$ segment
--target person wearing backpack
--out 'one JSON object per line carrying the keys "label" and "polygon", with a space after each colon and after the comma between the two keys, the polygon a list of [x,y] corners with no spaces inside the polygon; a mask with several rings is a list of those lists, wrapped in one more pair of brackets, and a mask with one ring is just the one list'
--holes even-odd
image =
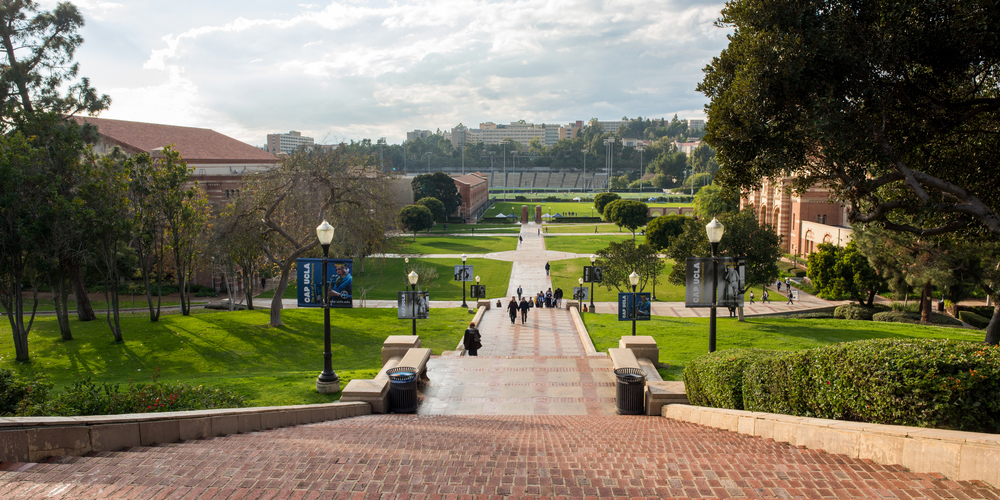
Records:
{"label": "person wearing backpack", "polygon": [[465,331],[463,339],[463,343],[467,351],[469,356],[478,356],[477,350],[482,347],[480,333],[477,328],[475,322],[470,322],[469,327]]}

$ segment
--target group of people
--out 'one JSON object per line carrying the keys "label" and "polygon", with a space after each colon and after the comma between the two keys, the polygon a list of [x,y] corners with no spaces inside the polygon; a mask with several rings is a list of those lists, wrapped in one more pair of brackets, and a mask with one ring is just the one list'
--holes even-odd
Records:
{"label": "group of people", "polygon": [[539,291],[534,297],[530,298],[523,294],[523,288],[519,285],[517,289],[517,296],[512,296],[507,306],[508,313],[512,324],[515,324],[518,313],[520,313],[522,324],[526,323],[527,313],[529,309],[535,307],[558,308],[561,300],[563,297],[563,292],[561,288],[557,288],[553,291],[551,287],[546,291]]}

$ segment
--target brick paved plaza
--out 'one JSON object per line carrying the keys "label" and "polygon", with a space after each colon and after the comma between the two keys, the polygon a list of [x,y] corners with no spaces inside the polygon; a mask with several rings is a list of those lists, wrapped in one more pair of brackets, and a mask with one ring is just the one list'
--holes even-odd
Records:
{"label": "brick paved plaza", "polygon": [[[55,457],[42,463],[5,463],[0,466],[0,498],[278,499],[283,498],[458,498],[518,497],[563,498],[861,498],[1000,499],[1000,492],[983,483],[952,481],[939,474],[912,473],[899,466],[886,465],[660,417],[615,415],[615,379],[608,356],[588,356],[565,309],[532,309],[526,324],[511,325],[503,309],[493,308],[482,319],[483,346],[478,357],[440,355],[427,363],[430,381],[420,387],[422,402],[417,415],[372,415],[299,426],[76,457]],[[543,270],[546,257],[543,238],[527,225],[524,244],[516,251],[508,298],[520,284],[529,296],[552,285]]]}

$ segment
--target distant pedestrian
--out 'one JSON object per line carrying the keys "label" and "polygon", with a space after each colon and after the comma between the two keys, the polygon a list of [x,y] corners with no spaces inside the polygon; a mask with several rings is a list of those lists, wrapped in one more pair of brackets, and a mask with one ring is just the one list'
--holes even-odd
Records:
{"label": "distant pedestrian", "polygon": [[598,231],[598,226],[595,226],[595,235]]}
{"label": "distant pedestrian", "polygon": [[519,243],[523,243],[523,237],[521,236],[519,236]]}
{"label": "distant pedestrian", "polygon": [[519,307],[521,314],[522,325],[525,324],[529,307],[530,309],[529,303],[526,298],[522,298],[520,302]]}
{"label": "distant pedestrian", "polygon": [[790,290],[790,280],[787,276],[785,279],[785,286],[787,290]]}
{"label": "distant pedestrian", "polygon": [[781,291],[782,282],[779,279],[777,282],[777,291]]}
{"label": "distant pedestrian", "polygon": [[793,305],[793,293],[791,289],[786,285],[786,291],[787,297],[788,299],[786,304],[789,305]]}
{"label": "distant pedestrian", "polygon": [[515,324],[517,313],[519,309],[519,305],[514,296],[512,296],[510,301],[507,307],[510,319],[512,324]]}
{"label": "distant pedestrian", "polygon": [[523,291],[521,285],[519,285],[516,291],[517,293],[518,300],[520,300],[522,296]]}
{"label": "distant pedestrian", "polygon": [[770,303],[769,298],[769,292],[765,287],[762,292],[762,304],[766,303]]}
{"label": "distant pedestrian", "polygon": [[540,235],[541,234],[541,230],[540,227],[537,231],[539,232],[536,234]]}
{"label": "distant pedestrian", "polygon": [[754,305],[754,293],[752,290],[750,293],[750,304],[753,305]]}
{"label": "distant pedestrian", "polygon": [[469,326],[464,334],[463,343],[470,356],[477,356],[478,349],[482,347],[480,333],[476,327],[476,322],[470,322]]}
{"label": "distant pedestrian", "polygon": [[729,307],[728,310],[729,308],[730,317],[735,317],[737,316],[736,311],[736,307]]}
{"label": "distant pedestrian", "polygon": [[560,306],[560,302],[563,297],[563,291],[561,288],[557,288],[554,292],[554,296],[556,307],[559,308]]}
{"label": "distant pedestrian", "polygon": [[262,290],[266,288],[266,279],[265,277],[261,277],[261,288]]}
{"label": "distant pedestrian", "polygon": [[549,275],[550,269],[550,264],[547,262],[546,261],[545,267],[546,275]]}

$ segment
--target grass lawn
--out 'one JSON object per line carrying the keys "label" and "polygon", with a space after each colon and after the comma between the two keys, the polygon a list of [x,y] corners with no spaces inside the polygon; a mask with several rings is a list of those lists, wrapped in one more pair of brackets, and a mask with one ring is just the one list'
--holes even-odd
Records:
{"label": "grass lawn", "polygon": [[[798,350],[836,343],[869,339],[894,337],[952,339],[982,342],[985,334],[981,331],[941,327],[881,322],[826,319],[750,318],[743,322],[726,317],[717,319],[717,350],[751,347],[780,350]],[[660,362],[671,366],[658,368],[663,380],[682,380],[683,369],[691,360],[707,353],[708,347],[709,318],[667,318],[654,316],[649,322],[637,322],[637,335],[652,335],[660,349]],[[631,334],[631,322],[618,322],[615,314],[584,314],[583,318],[597,350],[606,352],[609,347],[617,347],[620,337]]]}
{"label": "grass lawn", "polygon": [[[632,239],[632,232],[623,233],[612,235],[584,236],[554,236],[550,235],[545,237],[545,246],[547,250],[577,253],[592,254],[606,247],[612,242],[618,242],[627,239]],[[637,245],[645,242],[645,236],[636,233],[635,240]]]}
{"label": "grass lawn", "polygon": [[481,254],[515,250],[517,245],[517,238],[515,234],[508,236],[423,236],[418,234],[415,242],[413,236],[395,238],[395,243],[398,247],[396,252],[406,254],[452,254],[459,255],[463,253],[472,254]]}
{"label": "grass lawn", "polygon": [[[162,380],[178,380],[194,384],[207,384],[231,387],[243,394],[256,406],[318,403],[335,401],[340,395],[321,395],[315,391],[315,380],[323,367],[323,312],[319,308],[286,310],[281,314],[285,327],[270,328],[268,310],[221,312],[198,310],[194,315],[164,314],[157,323],[151,323],[145,315],[131,314],[123,317],[124,343],[114,343],[102,315],[95,321],[84,323],[71,320],[75,341],[60,341],[55,317],[38,317],[29,336],[30,363],[15,362],[9,324],[5,320],[0,327],[0,366],[33,377],[43,375],[59,387],[90,376],[97,382],[145,382],[158,372]],[[353,378],[372,378],[381,366],[381,346],[387,335],[410,335],[412,320],[397,320],[396,309],[366,309],[332,311],[333,368],[340,375],[342,388]],[[435,354],[456,348],[471,316],[467,311],[456,309],[431,309],[430,319],[417,321],[417,327],[422,346],[431,348]]]}
{"label": "grass lawn", "polygon": [[[119,305],[121,309],[130,308],[148,308],[148,303],[144,294],[135,296],[134,302],[131,295],[121,295],[119,299]],[[55,311],[55,306],[52,299],[45,299],[39,298],[38,312],[48,312]],[[107,302],[102,300],[91,300],[91,306],[95,312],[106,311],[107,306]],[[191,296],[193,306],[203,305],[207,302],[207,298]],[[67,306],[71,314],[75,316],[76,306],[76,301],[69,298]],[[26,312],[30,312],[33,302],[30,297],[24,297],[24,308]],[[174,301],[163,300],[160,307],[180,306],[180,301]],[[157,301],[154,295],[154,306]]]}
{"label": "grass lawn", "polygon": [[[483,220],[501,213],[508,214],[514,213],[519,218],[521,214],[521,207],[526,204],[529,209],[529,219],[534,219],[534,206],[541,206],[543,214],[549,213],[553,214],[569,212],[575,212],[577,217],[600,217],[598,213],[594,212],[594,206],[592,201],[566,202],[497,202],[484,213]],[[653,207],[689,207],[694,205],[688,203],[646,203]],[[650,196],[645,196],[642,200],[647,200]]]}
{"label": "grass lawn", "polygon": [[[444,229],[444,224],[439,223],[430,229],[430,234],[473,233],[475,229],[482,232],[497,233],[518,233],[520,230],[520,226],[515,224],[490,224],[488,220],[483,223],[477,224],[448,224],[447,230]],[[427,234],[425,231],[419,234]]]}
{"label": "grass lawn", "polygon": [[[614,224],[601,223],[599,224],[549,224],[545,226],[548,234],[573,233],[581,233],[592,234],[596,225],[599,234],[612,233],[619,234],[619,227]],[[627,232],[623,228],[620,234],[628,234],[631,238],[631,232]]]}
{"label": "grass lawn", "polygon": [[[365,273],[354,272],[354,296],[359,300],[362,287],[373,286],[367,293],[366,300],[395,300],[398,292],[407,288],[404,269],[405,264],[403,259],[365,259]],[[460,259],[410,258],[411,264],[418,263],[435,268],[439,276],[430,284],[430,300],[462,300],[462,282],[453,281],[454,266],[462,264]],[[474,274],[481,277],[481,284],[486,286],[488,295],[492,297],[501,297],[506,295],[512,267],[512,262],[487,259],[469,258],[466,263],[473,266]],[[282,298],[295,299],[297,293],[295,283],[291,281]],[[264,300],[273,297],[273,290],[269,290],[257,297]],[[466,286],[466,294],[470,293],[467,287],[475,282],[468,282]]]}
{"label": "grass lawn", "polygon": [[[554,286],[561,288],[565,291],[570,291],[573,287],[580,286],[577,280],[583,276],[583,267],[591,265],[589,258],[576,258],[549,262],[551,266],[551,278]],[[672,285],[666,282],[666,278],[672,270],[673,259],[663,259],[666,265],[665,269],[656,286],[656,297],[658,302],[671,302],[684,301],[685,290],[683,286]],[[602,284],[594,283],[594,300],[600,302],[613,302],[617,300],[619,292],[613,288],[609,291]],[[653,291],[650,284],[645,291],[649,292]],[[585,283],[584,285],[589,288],[589,284]],[[566,292],[569,296],[572,292]]]}

